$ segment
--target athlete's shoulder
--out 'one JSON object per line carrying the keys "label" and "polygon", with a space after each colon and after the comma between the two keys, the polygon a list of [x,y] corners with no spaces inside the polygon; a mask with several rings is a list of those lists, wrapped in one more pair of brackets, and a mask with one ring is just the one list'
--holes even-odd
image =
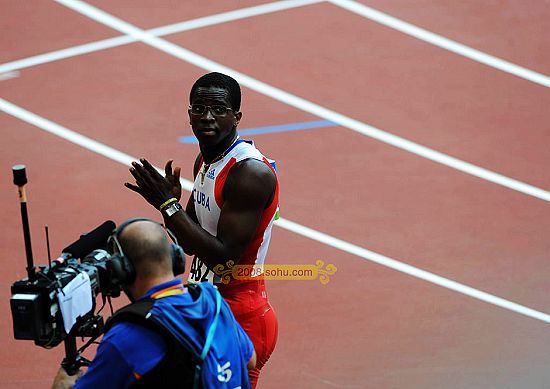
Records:
{"label": "athlete's shoulder", "polygon": [[268,188],[272,188],[276,183],[277,179],[273,170],[266,161],[253,158],[248,158],[237,162],[231,170],[230,173],[236,181],[246,183],[255,184],[259,186],[263,186],[267,185]]}
{"label": "athlete's shoulder", "polygon": [[238,144],[234,147],[232,151],[234,156],[238,160],[246,158],[251,158],[263,159],[263,154],[256,148],[256,144],[251,140],[239,139]]}
{"label": "athlete's shoulder", "polygon": [[235,164],[228,173],[227,179],[223,188],[223,198],[231,201],[245,208],[255,207],[264,208],[270,203],[277,190],[277,179],[273,171],[262,161],[254,159],[246,159]]}

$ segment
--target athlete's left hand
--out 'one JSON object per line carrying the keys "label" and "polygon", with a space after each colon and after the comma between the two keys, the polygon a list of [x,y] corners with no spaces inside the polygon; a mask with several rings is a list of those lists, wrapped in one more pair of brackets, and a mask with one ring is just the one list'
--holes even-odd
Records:
{"label": "athlete's left hand", "polygon": [[[174,184],[170,181],[173,181],[162,176],[144,157],[140,159],[141,164],[137,162],[133,162],[130,171],[135,180],[136,185],[126,182],[124,185],[131,190],[140,194],[146,201],[157,209],[167,200],[173,197],[177,197],[177,193],[174,193]],[[181,186],[179,192],[181,197]],[[173,176],[169,178],[174,178]]]}
{"label": "athlete's left hand", "polygon": [[182,193],[182,189],[180,180],[181,168],[176,166],[172,171],[172,166],[173,160],[171,159],[166,162],[165,168],[165,178],[170,184],[171,182],[172,187],[171,191],[173,196],[179,201],[180,201]]}

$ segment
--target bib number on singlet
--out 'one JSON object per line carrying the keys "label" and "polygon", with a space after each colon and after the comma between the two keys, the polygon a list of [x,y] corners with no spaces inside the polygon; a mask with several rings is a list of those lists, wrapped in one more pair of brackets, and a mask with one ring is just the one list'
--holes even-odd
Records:
{"label": "bib number on singlet", "polygon": [[214,283],[214,275],[213,271],[209,270],[207,266],[196,256],[193,259],[189,274],[188,281],[192,283],[208,282],[212,284]]}

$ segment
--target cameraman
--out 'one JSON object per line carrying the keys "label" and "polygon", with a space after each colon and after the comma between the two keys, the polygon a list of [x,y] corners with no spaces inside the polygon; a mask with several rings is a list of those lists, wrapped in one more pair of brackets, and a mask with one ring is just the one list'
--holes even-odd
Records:
{"label": "cameraman", "polygon": [[[54,379],[53,388],[96,388],[165,387],[169,385],[190,389],[198,376],[199,387],[232,388],[239,387],[250,388],[247,368],[254,369],[256,357],[251,341],[235,320],[228,306],[214,287],[207,283],[187,288],[173,275],[174,247],[168,241],[165,230],[159,223],[146,219],[132,219],[118,226],[109,240],[115,257],[127,257],[136,272],[122,288],[132,303],[116,313],[106,324],[106,332],[97,350],[97,354],[85,374],[80,372],[70,377],[62,367]],[[151,308],[144,319],[136,319],[135,315],[125,316],[121,313],[149,303]],[[182,339],[183,347],[173,338]],[[158,328],[158,323],[163,323],[164,330]],[[201,363],[201,353],[206,355]],[[216,303],[219,307],[217,316]]]}

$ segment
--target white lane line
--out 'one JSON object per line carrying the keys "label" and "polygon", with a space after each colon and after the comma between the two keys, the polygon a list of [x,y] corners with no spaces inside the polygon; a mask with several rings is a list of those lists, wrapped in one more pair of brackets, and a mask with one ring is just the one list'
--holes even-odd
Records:
{"label": "white lane line", "polygon": [[378,264],[440,286],[499,307],[549,323],[550,323],[550,315],[521,305],[446,278],[377,253],[326,234],[285,219],[281,218],[277,225],[285,229],[308,238]]}
{"label": "white lane line", "polygon": [[291,9],[318,3],[326,1],[324,0],[284,0],[235,10],[196,19],[156,28],[148,31],[153,35],[158,36],[162,36],[190,30],[214,25],[242,19]]}
{"label": "white lane line", "polygon": [[121,37],[111,38],[72,47],[52,52],[42,54],[6,63],[0,65],[0,72],[9,72],[14,70],[18,70],[38,65],[55,61],[72,57],[106,49],[138,41],[130,36],[119,36]]}
{"label": "white lane line", "polygon": [[[35,126],[52,134],[84,148],[113,160],[129,167],[133,161],[139,161],[139,159],[120,151],[58,124],[12,103],[4,99],[0,98],[0,110],[10,115]],[[182,187],[188,191],[192,191],[193,184],[190,181],[182,180]],[[160,174],[164,174],[164,170],[157,168]]]}
{"label": "white lane line", "polygon": [[[434,274],[358,246],[286,219],[281,218],[274,224],[279,227],[323,244],[351,254],[392,269],[471,297],[502,308],[545,322],[550,324],[550,315],[501,298],[471,287]],[[132,161],[136,161],[139,159],[110,147],[31,112],[10,102],[0,98],[0,109],[6,113],[75,144],[129,167]],[[191,181],[181,178],[182,187],[191,193],[193,185]],[[163,174],[163,170],[157,167],[158,172]]]}
{"label": "white lane line", "polygon": [[397,136],[348,117],[272,86],[174,44],[153,35],[82,1],[76,0],[55,0],[58,2],[90,18],[130,36],[166,53],[203,69],[225,73],[235,78],[244,86],[286,104],[330,121],[337,123],[354,131],[420,156],[463,172],[546,201],[550,201],[550,192],[477,166]]}
{"label": "white lane line", "polygon": [[352,0],[328,0],[330,3],[362,16],[383,25],[431,44],[468,58],[494,68],[546,87],[550,87],[550,77],[507,61],[472,48],[404,21]]}
{"label": "white lane line", "polygon": [[0,81],[2,81],[10,79],[19,77],[20,73],[21,72],[14,70],[16,71],[0,72]]}
{"label": "white lane line", "polygon": [[[212,15],[195,19],[150,29],[146,31],[155,36],[164,36],[172,34],[215,25],[247,18],[295,8],[321,2],[325,0],[284,0],[240,9]],[[8,72],[50,62],[120,46],[140,41],[132,36],[119,36],[76,46],[30,57],[6,63],[0,65],[0,73]]]}

